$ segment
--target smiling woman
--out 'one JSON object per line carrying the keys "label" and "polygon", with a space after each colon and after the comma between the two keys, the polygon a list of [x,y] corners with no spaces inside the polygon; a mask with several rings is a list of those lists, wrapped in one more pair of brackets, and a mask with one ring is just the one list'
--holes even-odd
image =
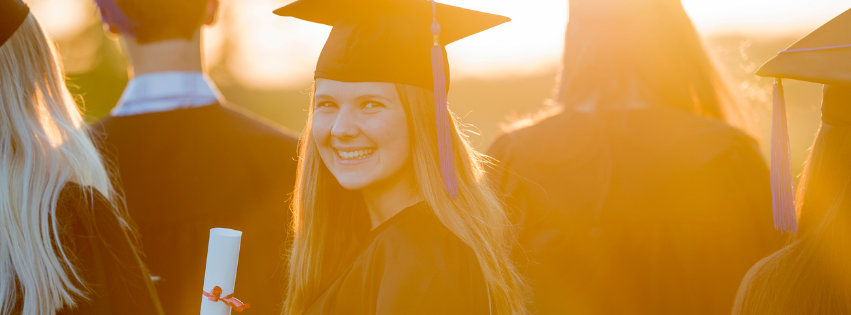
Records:
{"label": "smiling woman", "polygon": [[[290,252],[288,290],[283,314],[525,314],[524,284],[509,256],[514,232],[505,212],[490,185],[486,182],[483,169],[484,157],[471,148],[445,104],[445,52],[440,44],[452,42],[507,21],[504,17],[421,1],[386,1],[341,2],[332,0],[301,0],[277,10],[276,14],[335,25],[319,59],[309,117],[300,146],[299,172],[293,202],[293,244]],[[335,12],[322,11],[331,5],[342,8]],[[354,16],[337,16],[339,12],[349,12]]]}
{"label": "smiling woman", "polygon": [[301,152],[300,171],[294,200],[295,220],[295,240],[290,261],[290,282],[285,314],[332,314],[353,309],[363,309],[365,314],[383,313],[428,314],[487,314],[491,308],[494,314],[522,314],[524,286],[507,255],[513,233],[501,206],[489,186],[484,183],[483,160],[459,133],[454,121],[450,126],[460,193],[458,198],[450,199],[443,185],[438,160],[433,97],[424,89],[408,85],[373,82],[342,82],[318,78]]}

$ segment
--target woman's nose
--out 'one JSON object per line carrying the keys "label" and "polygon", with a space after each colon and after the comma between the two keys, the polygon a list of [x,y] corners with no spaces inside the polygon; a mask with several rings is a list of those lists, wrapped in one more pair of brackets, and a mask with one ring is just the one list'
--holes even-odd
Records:
{"label": "woman's nose", "polygon": [[356,113],[346,109],[342,109],[338,114],[334,122],[331,132],[332,136],[336,137],[341,139],[352,138],[356,137],[359,133],[359,127],[357,121],[357,117]]}

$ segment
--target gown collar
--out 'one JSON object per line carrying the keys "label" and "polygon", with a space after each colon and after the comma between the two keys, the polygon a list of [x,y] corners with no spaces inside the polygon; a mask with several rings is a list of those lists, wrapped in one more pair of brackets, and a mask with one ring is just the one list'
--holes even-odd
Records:
{"label": "gown collar", "polygon": [[421,201],[400,211],[391,217],[380,224],[375,228],[370,231],[365,241],[364,245],[368,246],[381,232],[410,216],[411,214],[420,212],[425,211],[431,211],[430,207],[425,201]]}
{"label": "gown collar", "polygon": [[172,71],[150,73],[137,76],[131,79],[124,91],[117,105],[111,112],[111,116],[127,116],[170,111],[179,109],[192,108],[221,103],[224,99],[212,80],[206,75],[201,72],[188,72]]}

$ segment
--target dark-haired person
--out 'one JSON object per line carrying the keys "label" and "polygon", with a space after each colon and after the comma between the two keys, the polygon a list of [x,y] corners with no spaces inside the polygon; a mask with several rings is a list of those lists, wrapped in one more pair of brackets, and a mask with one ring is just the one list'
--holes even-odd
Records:
{"label": "dark-haired person", "polygon": [[237,280],[235,288],[237,297],[250,304],[252,313],[265,314],[279,312],[283,293],[283,271],[282,256],[287,230],[281,223],[289,220],[288,200],[294,183],[296,164],[296,138],[232,105],[227,104],[205,72],[201,49],[201,27],[213,23],[218,7],[217,0],[97,0],[104,22],[112,32],[119,34],[129,59],[132,76],[119,102],[107,117],[96,126],[103,132],[103,153],[117,167],[130,213],[137,222],[146,261],[153,275],[160,278],[155,282],[165,312],[169,314],[198,313],[209,228],[226,227],[243,231]]}
{"label": "dark-haired person", "polygon": [[[825,84],[823,94],[821,124],[807,161],[797,194],[796,212],[800,215],[800,225],[791,225],[797,229],[793,242],[754,265],[742,281],[733,310],[733,315],[851,314],[851,79],[851,49],[848,45],[847,35],[851,28],[851,10],[848,10],[806,36],[770,60],[757,71],[757,76],[787,78]],[[782,146],[782,137],[771,146]],[[785,115],[782,110],[775,108],[776,114]],[[782,89],[778,90],[776,98],[782,97]],[[776,126],[778,130],[784,130],[783,126]]]}
{"label": "dark-haired person", "polygon": [[572,0],[570,6],[556,105],[529,126],[512,130],[498,138],[488,152],[499,161],[492,175],[521,224],[519,261],[533,288],[531,311],[546,314],[720,314],[729,312],[741,277],[753,263],[782,245],[782,234],[771,228],[771,201],[768,170],[754,140],[730,124],[736,120],[736,105],[704,48],[702,42],[679,0]]}
{"label": "dark-haired person", "polygon": [[162,314],[157,295],[145,266],[139,258],[132,229],[132,222],[121,209],[120,197],[113,188],[98,151],[90,138],[81,114],[65,85],[64,70],[52,42],[25,4],[18,0],[0,0],[0,314],[44,315],[55,314]]}

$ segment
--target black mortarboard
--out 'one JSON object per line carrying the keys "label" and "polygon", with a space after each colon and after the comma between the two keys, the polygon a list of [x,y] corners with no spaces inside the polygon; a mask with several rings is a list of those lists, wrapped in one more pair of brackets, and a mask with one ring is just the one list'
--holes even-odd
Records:
{"label": "black mortarboard", "polygon": [[0,0],[0,46],[2,46],[16,31],[25,20],[29,13],[29,7],[20,0]]}
{"label": "black mortarboard", "polygon": [[[433,83],[430,50],[433,44],[431,29],[433,15],[431,2],[427,0],[299,0],[273,11],[277,15],[293,17],[307,21],[334,26],[317,62],[315,77],[347,82],[385,82],[406,84],[433,90]],[[509,21],[507,17],[480,12],[437,3],[436,8],[436,17],[440,27],[440,44],[445,45]]]}
{"label": "black mortarboard", "polygon": [[771,159],[771,180],[775,221],[775,227],[781,231],[795,233],[797,229],[797,218],[794,205],[794,192],[788,131],[787,127],[783,89],[781,78],[787,78],[831,85],[825,91],[823,99],[822,119],[826,122],[832,121],[836,122],[851,121],[851,102],[844,102],[851,100],[851,95],[846,91],[851,85],[851,39],[848,35],[851,30],[851,10],[847,10],[792,45],[767,62],[755,73],[761,77],[775,77],[774,94]]}
{"label": "black mortarboard", "polygon": [[278,15],[289,16],[334,27],[320,55],[314,77],[347,82],[382,82],[406,84],[434,91],[441,169],[443,178],[450,196],[458,195],[449,132],[449,118],[446,106],[446,95],[449,79],[449,65],[445,62],[446,52],[442,46],[509,21],[507,17],[480,12],[424,0],[299,0],[274,11]]}

